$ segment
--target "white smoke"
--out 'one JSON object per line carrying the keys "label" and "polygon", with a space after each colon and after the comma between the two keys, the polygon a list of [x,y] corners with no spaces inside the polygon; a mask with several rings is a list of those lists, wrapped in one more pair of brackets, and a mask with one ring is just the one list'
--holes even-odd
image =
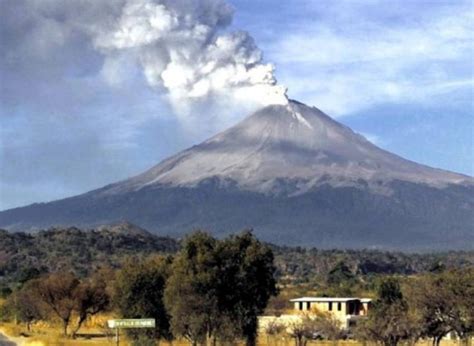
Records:
{"label": "white smoke", "polygon": [[136,58],[149,85],[166,91],[175,109],[183,110],[194,102],[200,102],[204,99],[231,99],[235,102],[247,102],[262,105],[287,103],[286,89],[278,84],[274,76],[274,66],[263,62],[262,53],[255,44],[253,38],[245,32],[223,32],[232,22],[233,8],[223,0],[126,0],[118,18],[109,23],[97,27],[93,34],[94,46],[110,59],[125,52]]}

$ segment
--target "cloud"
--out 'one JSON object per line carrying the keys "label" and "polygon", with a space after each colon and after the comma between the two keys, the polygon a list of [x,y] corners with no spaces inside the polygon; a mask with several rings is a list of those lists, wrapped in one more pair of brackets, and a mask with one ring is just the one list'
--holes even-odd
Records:
{"label": "cloud", "polygon": [[265,47],[266,52],[279,68],[280,79],[289,87],[290,95],[317,106],[334,116],[348,115],[384,103],[431,102],[431,98],[438,95],[473,90],[472,65],[474,30],[474,16],[468,5],[461,2],[451,6],[418,7],[389,5],[387,9],[376,0],[371,3],[343,2],[315,9],[316,13],[324,10],[324,19],[302,21],[298,24],[289,25],[287,32]]}
{"label": "cloud", "polygon": [[92,39],[95,47],[109,58],[118,52],[126,52],[135,57],[142,67],[148,84],[158,90],[166,90],[178,115],[187,114],[190,104],[214,97],[245,99],[249,102],[264,105],[272,103],[286,103],[285,88],[277,84],[272,64],[264,63],[262,54],[249,34],[241,31],[223,32],[231,22],[234,10],[225,2],[220,0],[174,1],[131,0],[126,2],[120,15],[112,25],[106,25],[94,31]]}

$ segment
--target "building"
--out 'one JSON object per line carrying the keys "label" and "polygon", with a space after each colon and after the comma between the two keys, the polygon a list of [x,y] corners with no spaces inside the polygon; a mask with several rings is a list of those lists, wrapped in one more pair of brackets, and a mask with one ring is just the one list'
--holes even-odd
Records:
{"label": "building", "polygon": [[348,298],[326,297],[302,297],[294,299],[289,300],[294,304],[294,311],[299,313],[304,312],[314,311],[327,312],[331,314],[340,321],[343,327],[347,328],[356,323],[358,319],[368,314],[370,309],[371,299],[365,298],[356,298],[352,297]]}

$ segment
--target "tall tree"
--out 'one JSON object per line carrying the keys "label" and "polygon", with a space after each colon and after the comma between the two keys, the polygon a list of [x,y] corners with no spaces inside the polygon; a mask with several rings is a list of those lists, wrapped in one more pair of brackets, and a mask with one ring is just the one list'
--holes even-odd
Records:
{"label": "tall tree", "polygon": [[[114,300],[117,307],[123,317],[128,318],[154,318],[156,322],[156,329],[144,332],[151,338],[158,339],[163,338],[168,340],[172,339],[169,317],[164,305],[163,296],[166,282],[169,276],[171,263],[172,261],[171,257],[154,256],[143,260],[133,259],[129,259],[120,271],[116,278]],[[130,330],[129,334],[133,339],[137,339],[139,335],[136,331]],[[143,334],[142,330],[139,334]]]}
{"label": "tall tree", "polygon": [[197,232],[187,238],[173,265],[173,269],[165,293],[166,306],[172,317],[171,323],[173,332],[188,339],[194,344],[209,340],[213,342],[245,338],[248,345],[255,345],[257,332],[258,315],[262,313],[268,302],[269,298],[277,293],[274,275],[275,270],[272,251],[262,244],[249,232],[220,241],[203,232]]}
{"label": "tall tree", "polygon": [[256,344],[258,321],[258,317],[265,309],[270,298],[277,294],[273,253],[269,248],[258,241],[250,231],[244,231],[239,235],[233,236],[219,243],[218,253],[221,263],[221,270],[219,276],[219,306],[227,310],[229,315],[235,322],[249,346]]}
{"label": "tall tree", "polygon": [[188,236],[185,240],[182,248],[176,257],[173,263],[170,277],[167,284],[164,297],[167,310],[171,316],[171,331],[177,336],[186,338],[194,345],[205,342],[214,337],[218,326],[222,322],[218,301],[218,294],[216,284],[218,280],[219,268],[219,262],[216,252],[217,240],[206,233],[200,231]]}

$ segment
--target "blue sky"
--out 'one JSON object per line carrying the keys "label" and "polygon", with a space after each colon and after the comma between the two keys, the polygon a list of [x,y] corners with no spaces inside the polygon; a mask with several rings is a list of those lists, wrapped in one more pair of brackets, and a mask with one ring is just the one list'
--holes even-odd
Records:
{"label": "blue sky", "polygon": [[[289,97],[318,107],[383,148],[420,163],[474,176],[474,111],[473,67],[474,9],[471,1],[317,1],[233,0],[234,14],[232,25],[222,31],[247,30],[263,52],[265,61],[275,65],[278,82],[288,88]],[[197,108],[190,126],[189,119],[178,115],[162,89],[150,87],[141,68],[124,54],[111,59],[91,44],[88,36],[103,19],[95,6],[110,6],[110,2],[96,1],[93,6],[80,7],[81,2],[2,0],[0,4],[0,176],[0,209],[71,196],[136,174],[154,165],[164,158],[231,125],[247,114],[237,109],[230,115],[221,107]],[[112,17],[117,9],[112,6],[108,12]]]}

